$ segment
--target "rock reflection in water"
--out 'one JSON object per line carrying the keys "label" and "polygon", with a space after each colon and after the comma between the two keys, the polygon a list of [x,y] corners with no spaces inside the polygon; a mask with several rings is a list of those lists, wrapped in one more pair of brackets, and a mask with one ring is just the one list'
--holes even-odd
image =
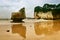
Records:
{"label": "rock reflection in water", "polygon": [[55,32],[60,31],[60,20],[55,21],[57,20],[53,21],[54,25],[53,24],[53,29]]}
{"label": "rock reflection in water", "polygon": [[12,25],[12,33],[17,33],[23,37],[26,38],[26,27],[21,24],[16,24]]}
{"label": "rock reflection in water", "polygon": [[50,21],[38,22],[34,23],[35,32],[37,35],[46,34],[46,35],[53,34],[55,32],[60,31],[60,26],[59,28],[60,24],[60,21],[52,21],[54,20]]}

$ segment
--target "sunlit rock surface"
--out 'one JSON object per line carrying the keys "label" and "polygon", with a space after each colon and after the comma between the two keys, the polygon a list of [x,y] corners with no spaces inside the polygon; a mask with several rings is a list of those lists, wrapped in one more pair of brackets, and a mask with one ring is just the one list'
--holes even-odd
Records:
{"label": "sunlit rock surface", "polygon": [[22,22],[23,19],[26,18],[25,12],[25,8],[21,8],[18,12],[12,12],[11,19],[12,20],[14,21],[12,22]]}
{"label": "sunlit rock surface", "polygon": [[50,19],[48,18],[53,18],[52,12],[51,11],[49,12],[44,13],[42,12],[36,13],[36,11],[34,17],[37,18],[46,18]]}

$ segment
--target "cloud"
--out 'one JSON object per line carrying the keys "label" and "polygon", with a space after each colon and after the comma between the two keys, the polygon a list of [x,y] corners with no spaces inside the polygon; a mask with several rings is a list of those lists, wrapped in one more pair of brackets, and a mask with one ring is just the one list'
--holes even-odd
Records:
{"label": "cloud", "polygon": [[19,1],[19,3],[17,0],[13,1],[15,0],[12,1],[12,0],[7,1],[9,0],[0,0],[0,18],[10,18],[11,17],[11,13],[15,11],[17,11],[24,6],[23,3],[24,5],[23,1]]}
{"label": "cloud", "polygon": [[[33,14],[34,10],[34,7],[40,5],[38,6],[42,6],[46,3],[51,3],[56,4],[60,3],[60,0],[52,0],[54,1],[50,0],[0,0],[0,17],[5,18],[10,18],[11,14],[11,12],[16,11],[17,11],[23,7],[27,8],[26,9],[26,13],[27,17],[33,17],[34,13]],[[4,15],[3,16],[3,14],[4,14]]]}
{"label": "cloud", "polygon": [[59,4],[60,2],[60,0],[47,0],[47,3],[54,4]]}

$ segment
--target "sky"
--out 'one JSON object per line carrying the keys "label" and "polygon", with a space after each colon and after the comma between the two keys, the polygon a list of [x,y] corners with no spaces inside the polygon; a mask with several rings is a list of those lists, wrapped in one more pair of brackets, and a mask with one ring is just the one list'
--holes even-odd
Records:
{"label": "sky", "polygon": [[32,17],[33,19],[34,15],[34,7],[39,6],[43,7],[42,6],[46,3],[53,4],[59,4],[60,2],[60,0],[0,0],[0,18],[11,18],[11,16],[12,12],[16,12],[20,9],[24,7],[25,7],[25,8],[26,17]]}

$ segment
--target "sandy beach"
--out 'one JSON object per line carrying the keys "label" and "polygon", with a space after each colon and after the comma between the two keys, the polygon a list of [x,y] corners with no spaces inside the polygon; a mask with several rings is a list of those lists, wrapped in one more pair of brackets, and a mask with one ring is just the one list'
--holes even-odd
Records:
{"label": "sandy beach", "polygon": [[42,21],[44,20],[36,21],[33,22],[32,18],[31,20],[26,21],[26,19],[24,23],[11,23],[11,20],[0,20],[0,40],[60,40],[60,20],[46,20]]}

